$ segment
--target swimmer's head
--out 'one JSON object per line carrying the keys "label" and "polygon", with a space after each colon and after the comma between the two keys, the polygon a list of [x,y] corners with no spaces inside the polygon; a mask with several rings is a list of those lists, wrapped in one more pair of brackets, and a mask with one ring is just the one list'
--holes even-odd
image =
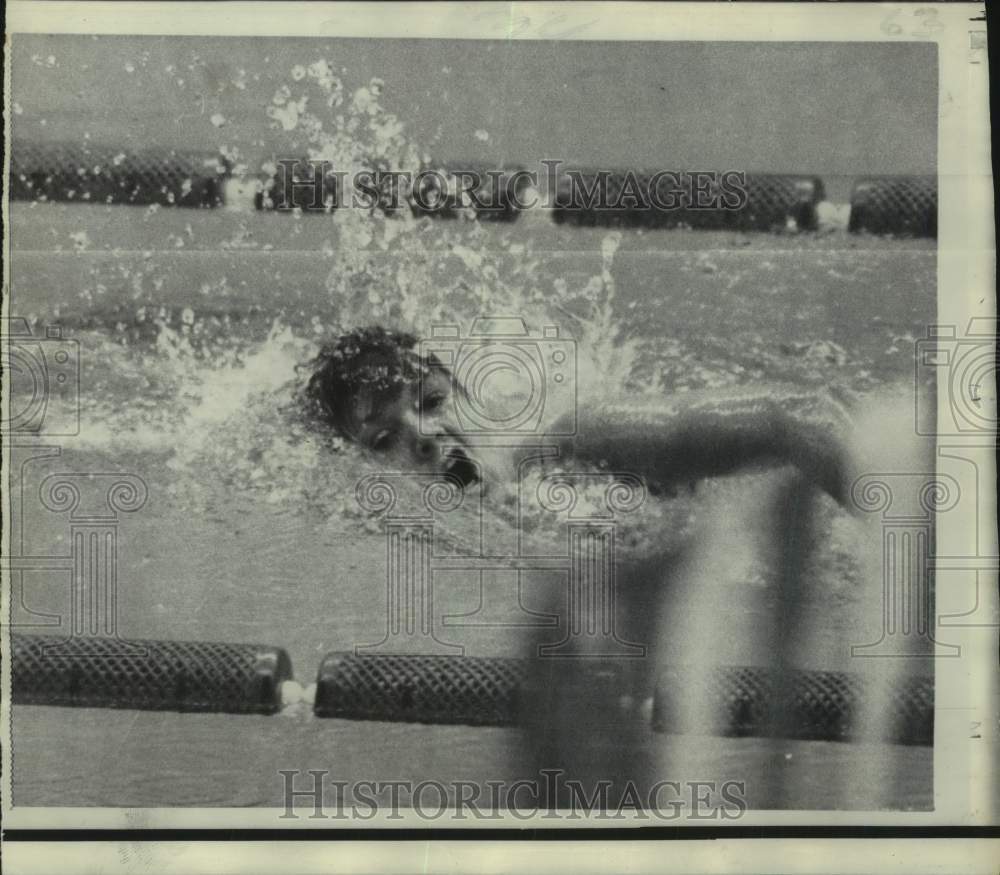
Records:
{"label": "swimmer's head", "polygon": [[406,470],[444,471],[458,477],[465,484],[480,479],[476,467],[465,451],[460,430],[451,420],[452,405],[447,402],[452,392],[459,391],[450,374],[436,359],[420,357],[415,336],[374,326],[353,331],[324,346],[313,363],[314,370],[306,389],[306,397],[314,416],[335,430],[338,434],[388,462],[402,466]]}
{"label": "swimmer's head", "polygon": [[376,406],[390,403],[407,387],[419,383],[424,368],[415,350],[416,338],[406,333],[389,331],[378,326],[355,330],[322,347],[312,365],[314,369],[306,391],[313,413],[347,439],[359,443],[365,422]]}

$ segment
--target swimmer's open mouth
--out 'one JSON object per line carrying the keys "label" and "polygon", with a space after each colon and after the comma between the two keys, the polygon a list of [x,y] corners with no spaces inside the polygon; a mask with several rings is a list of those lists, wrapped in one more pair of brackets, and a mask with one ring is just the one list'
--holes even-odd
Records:
{"label": "swimmer's open mouth", "polygon": [[458,479],[463,487],[476,483],[481,481],[478,467],[462,449],[454,448],[446,453],[444,460],[444,471]]}

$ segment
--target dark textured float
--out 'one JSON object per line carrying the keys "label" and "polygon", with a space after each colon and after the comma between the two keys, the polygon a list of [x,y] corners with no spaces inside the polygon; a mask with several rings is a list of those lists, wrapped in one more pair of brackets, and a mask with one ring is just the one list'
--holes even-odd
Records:
{"label": "dark textured float", "polygon": [[10,152],[10,199],[108,204],[158,205],[184,207],[215,207],[223,204],[225,180],[230,176],[230,165],[216,152],[175,149],[133,150],[91,143],[32,142],[13,140]]}
{"label": "dark textured float", "polygon": [[16,704],[179,711],[272,714],[281,709],[281,683],[292,678],[291,662],[286,650],[268,645],[138,640],[87,637],[63,638],[18,634],[11,635],[12,700]]}
{"label": "dark textured float", "polygon": [[858,180],[852,189],[849,231],[857,233],[862,232],[936,238],[938,198],[936,177],[930,176],[883,176]]}
{"label": "dark textured float", "polygon": [[[532,705],[520,693],[530,671],[530,663],[517,659],[405,655],[357,655],[349,653],[330,653],[319,668],[314,709],[317,716],[343,719],[481,725],[515,725],[522,722],[523,709]],[[728,736],[763,736],[836,741],[855,740],[855,717],[864,687],[861,677],[841,672],[793,671],[780,674],[765,668],[723,666],[712,670],[707,685],[697,692],[707,713],[715,713],[717,723],[698,726],[698,732]],[[888,713],[883,740],[903,744],[930,745],[933,741],[933,677],[908,677],[889,694],[884,706]],[[678,695],[690,690],[691,672],[676,667],[661,674],[654,706],[654,728],[662,732],[678,731]],[[589,665],[582,661],[580,671],[586,674]]]}

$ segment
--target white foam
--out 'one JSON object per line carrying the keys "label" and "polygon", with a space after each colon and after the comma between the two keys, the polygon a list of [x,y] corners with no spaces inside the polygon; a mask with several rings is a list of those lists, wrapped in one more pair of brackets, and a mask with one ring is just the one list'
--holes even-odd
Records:
{"label": "white foam", "polygon": [[258,193],[261,189],[261,185],[258,179],[238,178],[227,178],[223,186],[223,202],[226,210],[235,212],[252,213],[255,209],[255,200]]}
{"label": "white foam", "polygon": [[822,201],[816,207],[817,219],[820,230],[846,230],[848,227],[851,209],[850,204],[844,204]]}

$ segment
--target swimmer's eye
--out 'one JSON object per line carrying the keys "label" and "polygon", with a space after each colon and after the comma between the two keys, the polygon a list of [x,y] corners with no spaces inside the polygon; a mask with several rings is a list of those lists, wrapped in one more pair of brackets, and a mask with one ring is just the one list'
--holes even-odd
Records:
{"label": "swimmer's eye", "polygon": [[371,449],[376,452],[387,452],[392,449],[396,441],[396,434],[391,431],[383,431],[378,433],[370,443]]}
{"label": "swimmer's eye", "polygon": [[421,403],[421,408],[423,412],[428,413],[437,410],[444,402],[446,397],[444,393],[436,392],[428,395],[424,397]]}

